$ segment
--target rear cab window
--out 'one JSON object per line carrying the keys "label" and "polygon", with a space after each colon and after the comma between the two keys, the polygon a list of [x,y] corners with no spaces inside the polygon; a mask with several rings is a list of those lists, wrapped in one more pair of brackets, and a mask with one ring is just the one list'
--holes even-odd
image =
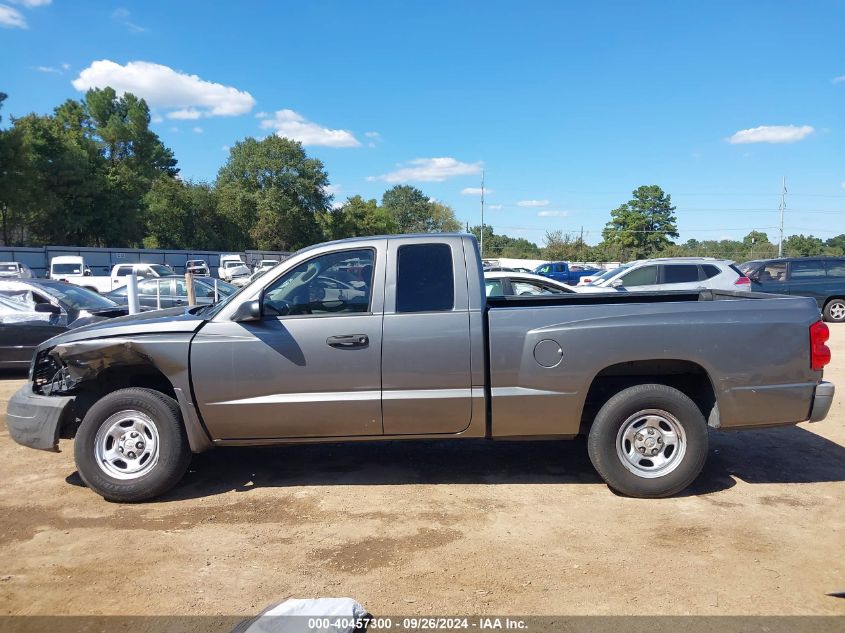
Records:
{"label": "rear cab window", "polygon": [[448,244],[411,244],[398,247],[396,312],[401,313],[451,311],[455,306],[454,285],[454,272],[451,248]]}

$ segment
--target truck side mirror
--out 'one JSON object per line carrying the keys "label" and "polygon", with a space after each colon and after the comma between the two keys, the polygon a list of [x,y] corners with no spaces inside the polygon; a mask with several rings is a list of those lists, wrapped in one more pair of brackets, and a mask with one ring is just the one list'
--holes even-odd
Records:
{"label": "truck side mirror", "polygon": [[247,322],[260,320],[262,315],[262,306],[260,300],[253,300],[241,304],[235,312],[232,318],[233,321],[238,322]]}
{"label": "truck side mirror", "polygon": [[84,271],[83,276],[91,276],[92,274],[90,269],[88,268],[87,267]]}

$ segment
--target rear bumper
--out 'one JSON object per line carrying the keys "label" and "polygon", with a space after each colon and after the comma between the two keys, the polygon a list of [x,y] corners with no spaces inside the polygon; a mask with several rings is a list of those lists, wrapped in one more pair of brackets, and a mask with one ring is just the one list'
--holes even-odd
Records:
{"label": "rear bumper", "polygon": [[832,405],[833,399],[835,392],[835,387],[833,383],[822,381],[816,388],[813,400],[809,421],[814,422],[823,420],[827,415]]}
{"label": "rear bumper", "polygon": [[11,436],[18,444],[38,449],[58,452],[59,435],[63,421],[73,410],[72,403],[76,399],[72,396],[43,396],[33,393],[29,382],[16,392],[9,401],[6,413],[6,422]]}

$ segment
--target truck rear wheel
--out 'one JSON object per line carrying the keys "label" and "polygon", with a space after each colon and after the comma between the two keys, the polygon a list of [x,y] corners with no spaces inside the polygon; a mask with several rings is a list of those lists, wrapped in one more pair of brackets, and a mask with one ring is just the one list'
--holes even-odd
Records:
{"label": "truck rear wheel", "polygon": [[703,415],[693,401],[680,391],[662,384],[644,384],[627,388],[609,399],[599,411],[589,432],[588,451],[591,461],[600,475],[611,488],[628,496],[644,498],[659,498],[673,495],[688,487],[702,470],[708,452],[708,430]]}
{"label": "truck rear wheel", "polygon": [[109,501],[124,502],[135,502],[147,500],[162,494],[174,486],[184,474],[190,462],[191,453],[178,406],[175,400],[157,391],[143,388],[129,388],[116,391],[103,397],[89,409],[77,432],[74,449],[76,466],[83,481],[93,490]]}

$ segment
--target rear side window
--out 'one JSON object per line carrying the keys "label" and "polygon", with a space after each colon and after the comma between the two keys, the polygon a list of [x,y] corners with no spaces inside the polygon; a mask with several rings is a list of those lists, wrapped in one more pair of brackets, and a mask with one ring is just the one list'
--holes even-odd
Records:
{"label": "rear side window", "polygon": [[663,283],[671,284],[674,283],[685,283],[698,281],[698,266],[694,264],[671,264],[663,266]]}
{"label": "rear side window", "polygon": [[840,277],[845,278],[845,260],[831,260],[826,262],[827,277]]}
{"label": "rear side window", "polygon": [[[719,268],[713,265],[708,264],[706,265],[702,265],[702,269],[704,274],[704,278],[708,279],[712,278],[716,276],[721,272]],[[741,273],[734,267],[732,267],[737,273],[741,275]]]}
{"label": "rear side window", "polygon": [[824,262],[820,260],[803,260],[799,261],[794,261],[790,263],[790,280],[806,279],[823,278],[826,276]]}
{"label": "rear side window", "polygon": [[453,267],[451,248],[446,244],[415,244],[400,246],[398,251],[397,289],[396,310],[401,313],[406,313],[453,310],[454,305],[454,290]]}
{"label": "rear side window", "polygon": [[657,265],[651,265],[635,269],[626,274],[622,277],[623,287],[629,287],[647,285],[652,285],[657,283]]}
{"label": "rear side window", "polygon": [[117,269],[117,270],[115,274],[117,276],[125,276],[129,275],[132,270],[132,266],[122,266]]}

